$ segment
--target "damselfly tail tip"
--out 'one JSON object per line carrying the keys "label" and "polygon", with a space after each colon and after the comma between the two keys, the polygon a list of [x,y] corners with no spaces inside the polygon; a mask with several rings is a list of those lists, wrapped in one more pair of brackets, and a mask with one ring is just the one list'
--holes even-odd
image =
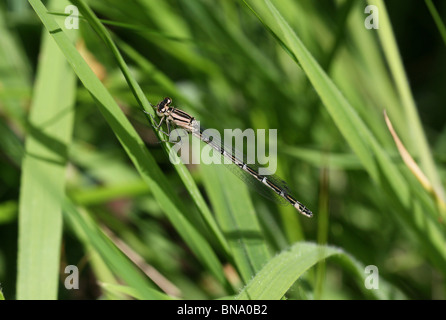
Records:
{"label": "damselfly tail tip", "polygon": [[313,213],[307,208],[303,205],[298,202],[296,202],[294,206],[300,213],[310,218],[313,216]]}

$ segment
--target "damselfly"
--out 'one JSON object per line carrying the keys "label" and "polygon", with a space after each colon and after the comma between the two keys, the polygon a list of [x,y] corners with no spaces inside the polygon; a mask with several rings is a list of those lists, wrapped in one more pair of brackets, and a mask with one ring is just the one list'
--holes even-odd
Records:
{"label": "damselfly", "polygon": [[[224,157],[228,158],[231,162],[253,179],[256,184],[260,184],[264,187],[268,188],[279,198],[292,205],[302,214],[308,217],[312,217],[312,212],[300,202],[290,195],[286,183],[274,175],[262,175],[258,173],[257,166],[246,163],[243,156],[239,156],[235,150],[228,148],[222,143],[205,135],[197,120],[185,112],[176,108],[170,106],[172,102],[171,98],[167,97],[155,106],[157,116],[161,118],[158,124],[153,127],[169,137],[170,137],[171,129],[172,124],[183,129],[190,134],[191,134],[210,146]],[[167,133],[161,130],[161,126],[165,120],[167,127]],[[155,122],[153,115],[149,114]]]}

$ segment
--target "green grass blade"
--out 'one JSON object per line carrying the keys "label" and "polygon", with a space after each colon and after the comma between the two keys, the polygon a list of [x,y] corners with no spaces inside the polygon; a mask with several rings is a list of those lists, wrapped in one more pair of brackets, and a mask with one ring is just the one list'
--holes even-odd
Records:
{"label": "green grass blade", "polygon": [[75,165],[87,170],[89,175],[90,175],[99,181],[101,181],[108,185],[118,185],[122,183],[136,182],[141,180],[140,176],[134,171],[132,167],[126,164],[118,157],[116,157],[116,152],[101,152],[97,150],[92,150],[90,145],[79,143],[73,143],[70,148],[70,159]]}
{"label": "green grass blade", "polygon": [[435,6],[432,1],[433,0],[425,0],[426,5],[428,8],[440,33],[444,43],[445,43],[446,46],[446,27],[441,19],[441,18]]}
{"label": "green grass blade", "polygon": [[[26,152],[22,164],[22,171],[19,207],[19,237],[18,260],[17,299],[56,299],[58,295],[58,273],[60,261],[60,249],[62,229],[62,209],[60,201],[64,193],[65,177],[65,168],[68,144],[70,144],[74,117],[73,107],[76,86],[75,75],[51,37],[45,32],[37,78],[34,91],[28,126],[28,132],[25,148]],[[54,190],[48,189],[49,184],[55,186]]]}
{"label": "green grass blade", "polygon": [[407,178],[392,161],[364,122],[310,53],[303,44],[280,13],[269,0],[259,1],[253,1],[245,0],[249,7],[269,30],[274,33],[275,38],[281,39],[282,42],[298,61],[339,130],[354,151],[373,180],[396,196],[401,207],[400,211],[408,226],[415,230],[419,236],[417,240],[430,250],[426,250],[430,258],[438,264],[440,270],[444,271],[446,249],[444,245],[445,237],[442,227],[437,220],[437,213],[432,206],[432,199],[426,201],[424,196],[415,199],[412,193],[419,193],[419,186],[407,182]]}
{"label": "green grass blade", "polygon": [[93,220],[86,214],[77,210],[70,200],[65,199],[63,203],[64,212],[67,220],[81,239],[89,246],[93,247],[100,256],[110,270],[116,275],[121,278],[141,297],[145,299],[159,299],[160,293],[154,289],[154,285],[145,277],[142,274],[136,267],[99,229]]}
{"label": "green grass blade", "polygon": [[329,112],[343,135],[360,159],[363,165],[372,177],[378,181],[378,172],[377,165],[373,158],[372,152],[368,146],[368,138],[369,132],[355,111],[349,104],[341,93],[332,82],[284,19],[270,1],[244,1],[272,33],[286,45],[288,49],[299,62]]}
{"label": "green grass blade", "polygon": [[[89,7],[84,4],[81,0],[74,0],[73,3],[77,5],[87,21],[92,25],[95,30],[104,41],[113,53],[127,81],[127,82],[139,104],[146,112],[150,112],[153,116],[154,111],[141,88],[131,73],[117,47],[114,43],[109,34]],[[201,212],[204,220],[208,225],[213,234],[217,240],[217,242],[226,253],[228,252],[228,246],[209,209],[186,167],[180,162],[174,167]],[[168,154],[170,154],[171,148],[168,144],[162,144]],[[157,132],[159,139],[163,140],[164,136],[159,132]]]}
{"label": "green grass blade", "polygon": [[16,29],[8,28],[7,23],[8,19],[6,18],[7,14],[3,10],[0,14],[0,32],[2,36],[0,38],[0,68],[2,71],[0,78],[1,83],[0,90],[0,104],[5,114],[10,116],[9,118],[22,125],[25,117],[25,113],[21,103],[20,97],[24,96],[29,97],[31,82],[31,67],[26,59],[26,55],[23,49],[20,45],[19,35]]}
{"label": "green grass blade", "polygon": [[[270,1],[266,0],[262,2],[248,1],[251,9],[256,13],[263,23],[268,25],[268,29],[275,33],[275,37],[281,39],[291,53],[296,57],[337,126],[360,160],[363,166],[374,180],[380,182],[381,178],[378,166],[381,163],[389,176],[389,181],[402,202],[407,205],[410,200],[409,189],[396,169],[389,161],[385,161],[386,156],[383,151],[379,149],[375,140],[368,128],[349,103],[306,48],[297,36]],[[379,164],[374,156],[374,152],[379,152]]]}
{"label": "green grass blade", "polygon": [[334,254],[340,254],[342,251],[336,248],[320,246],[314,244],[304,243],[298,243],[280,253],[270,260],[262,269],[247,285],[239,294],[235,299],[242,300],[248,299],[255,300],[263,299],[268,300],[277,300],[282,298],[288,290],[300,276],[318,262],[321,261]]}
{"label": "green grass blade", "polygon": [[216,216],[228,241],[235,264],[244,282],[247,283],[260,269],[269,259],[270,255],[266,246],[265,240],[254,210],[247,187],[223,165],[202,165],[201,168],[203,175],[204,184],[215,209]]}
{"label": "green grass blade", "polygon": [[[401,9],[388,2],[377,0],[380,29],[367,29],[363,23],[371,15],[364,12],[369,1],[340,0],[330,1],[254,0],[241,1],[71,0],[58,2],[41,15],[46,24],[56,21],[60,29],[49,28],[82,81],[77,81],[73,140],[68,147],[66,182],[62,188],[54,184],[39,170],[34,170],[35,180],[62,205],[63,230],[59,269],[52,270],[59,286],[58,299],[235,299],[241,291],[244,298],[339,300],[404,298],[382,279],[388,279],[411,299],[444,299],[446,270],[446,222],[438,209],[441,199],[418,181],[407,158],[401,156],[383,117],[383,108],[394,126],[395,131],[425,174],[414,136],[418,134],[408,114],[394,75],[397,69],[381,42],[384,35],[394,46],[396,58],[404,62],[405,75],[397,75],[409,85],[429,147],[443,188],[446,175],[446,129],[441,121],[445,116],[442,67],[445,44],[443,2],[424,0]],[[0,1],[0,284],[5,299],[17,298],[20,191],[26,140],[37,132],[27,122],[33,96],[33,85],[42,62],[42,23],[29,1]],[[292,206],[279,206],[254,192],[240,180],[218,165],[173,165],[167,157],[171,144],[162,143],[143,110],[155,114],[151,105],[166,96],[173,98],[173,106],[191,114],[205,126],[222,132],[226,129],[277,129],[277,141],[271,134],[266,140],[269,159],[277,160],[277,174],[286,182],[291,193],[314,212],[313,220],[299,215]],[[64,290],[64,265],[78,266],[80,290]],[[365,266],[372,264],[379,268],[379,291],[364,288]],[[65,45],[62,38],[74,33],[63,23],[79,17],[79,33],[75,49]],[[181,148],[181,158],[195,154],[200,149]],[[81,9],[78,14],[65,13],[68,2]],[[76,53],[80,54],[101,81],[96,81]],[[335,251],[324,260],[318,254],[324,248]],[[294,248],[307,238],[314,243]],[[277,143],[277,156],[271,145]],[[51,150],[52,143],[41,143]]]}
{"label": "green grass blade", "polygon": [[348,154],[343,154],[325,153],[321,151],[304,148],[295,147],[291,146],[285,146],[280,150],[283,152],[298,159],[300,159],[316,167],[326,166],[330,168],[342,169],[347,170],[358,170],[364,168],[356,155],[352,153]]}
{"label": "green grass blade", "polygon": [[377,31],[392,75],[405,112],[406,121],[409,125],[408,141],[405,141],[406,146],[410,153],[420,160],[421,168],[431,182],[441,199],[446,202],[444,189],[442,185],[427,141],[410,87],[393,32],[385,4],[382,0],[369,0],[368,2],[378,7],[380,19],[380,27]]}
{"label": "green grass blade", "polygon": [[[126,286],[110,283],[100,283],[100,286],[105,290],[115,295],[119,295],[121,300],[122,299],[126,296],[137,299],[142,300],[146,298],[138,293],[133,288]],[[158,292],[153,290],[153,294],[156,298],[156,300],[172,300],[172,298],[171,297]]]}
{"label": "green grass blade", "polygon": [[84,205],[90,205],[94,204],[105,203],[111,200],[118,198],[148,194],[149,190],[146,183],[142,180],[103,187],[78,190],[70,192],[70,196],[77,204]]}
{"label": "green grass blade", "polygon": [[[54,39],[81,81],[93,97],[104,117],[107,121],[143,179],[149,187],[165,213],[178,232],[201,262],[208,267],[209,271],[217,278],[219,282],[225,284],[226,282],[221,265],[216,255],[206,240],[186,218],[185,210],[158,166],[153,158],[147,150],[143,142],[120,109],[116,102],[67,38],[63,31],[55,22],[52,16],[48,14],[44,5],[39,0],[28,0]],[[75,3],[82,4],[80,1]]]}
{"label": "green grass blade", "polygon": [[[364,267],[341,249],[330,246],[321,246],[313,243],[301,242],[283,251],[270,260],[262,269],[247,285],[239,294],[236,298],[238,300],[253,299],[251,300],[277,300],[282,298],[297,279],[317,263],[332,256],[339,256],[346,268],[353,273],[360,286],[364,287],[364,282],[366,275],[364,272]],[[379,279],[379,290],[364,290],[365,294],[377,299],[401,299],[405,297],[402,294],[383,280]]]}

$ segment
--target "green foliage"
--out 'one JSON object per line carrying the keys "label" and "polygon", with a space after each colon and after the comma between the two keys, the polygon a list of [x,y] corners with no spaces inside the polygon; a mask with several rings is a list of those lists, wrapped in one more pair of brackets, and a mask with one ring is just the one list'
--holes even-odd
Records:
{"label": "green foliage", "polygon": [[[82,298],[187,299],[365,299],[444,298],[446,270],[446,237],[444,195],[446,128],[420,117],[431,100],[417,100],[432,91],[430,112],[444,119],[445,113],[439,107],[444,75],[439,75],[429,88],[409,84],[414,74],[405,69],[392,17],[383,1],[315,1],[247,0],[243,1],[71,0],[79,10],[79,31],[65,28],[67,2],[29,0],[30,6],[0,5],[0,136],[1,163],[0,224],[0,278],[5,298],[72,299],[75,294],[63,288],[64,266],[72,264],[80,269],[81,287],[76,294]],[[256,194],[220,165],[174,165],[167,159],[172,146],[160,141],[166,138],[151,128],[152,106],[166,96],[172,97],[175,106],[193,114],[204,126],[219,129],[278,129],[278,175],[284,178],[293,194],[314,212],[312,220],[299,215],[293,207],[280,207]],[[433,186],[427,191],[402,160],[383,118],[386,110],[398,136]],[[424,8],[437,43],[444,48],[441,8],[426,0]],[[364,27],[364,7],[369,4],[379,7],[380,29],[371,31]],[[366,265],[375,265],[379,268],[380,284],[378,291],[364,288]],[[16,20],[6,20],[6,12],[14,12]],[[436,70],[445,65],[441,56]],[[18,257],[17,272],[11,269]]]}

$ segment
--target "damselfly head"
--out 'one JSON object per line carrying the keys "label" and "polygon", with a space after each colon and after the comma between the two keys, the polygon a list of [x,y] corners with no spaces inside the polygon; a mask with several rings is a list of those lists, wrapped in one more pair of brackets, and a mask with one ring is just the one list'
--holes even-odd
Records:
{"label": "damselfly head", "polygon": [[157,111],[158,115],[164,114],[164,113],[168,111],[169,110],[167,110],[169,106],[172,102],[172,99],[168,97],[166,97],[159,103],[157,107]]}
{"label": "damselfly head", "polygon": [[168,106],[172,103],[172,99],[169,97],[165,97],[163,101],[161,102],[163,103],[167,106]]}

